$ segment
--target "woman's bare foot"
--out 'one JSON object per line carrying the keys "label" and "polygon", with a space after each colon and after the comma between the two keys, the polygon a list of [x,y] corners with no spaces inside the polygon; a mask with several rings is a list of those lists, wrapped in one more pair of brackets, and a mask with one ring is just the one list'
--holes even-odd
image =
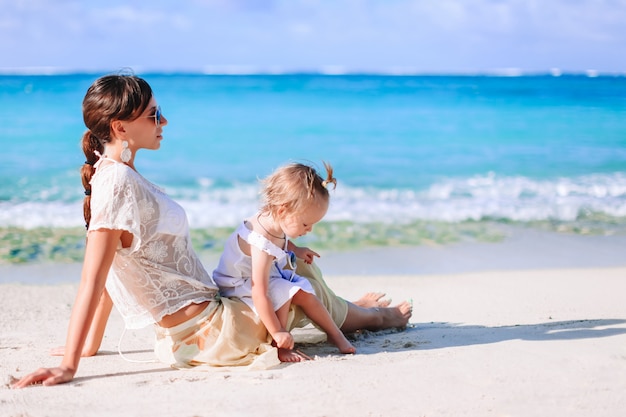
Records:
{"label": "woman's bare foot", "polygon": [[387,294],[376,292],[369,292],[364,295],[358,300],[352,303],[364,308],[381,307],[388,307],[392,301],[390,299],[380,300]]}
{"label": "woman's bare foot", "polygon": [[379,309],[379,311],[383,312],[385,328],[404,328],[407,324],[412,315],[412,303],[405,301],[395,306],[382,309]]}
{"label": "woman's bare foot", "polygon": [[393,307],[378,307],[364,308],[348,302],[348,312],[344,321],[341,327],[342,332],[346,334],[362,330],[376,331],[393,328],[405,328],[407,325],[412,315],[412,303],[405,301]]}
{"label": "woman's bare foot", "polygon": [[295,349],[278,348],[278,357],[281,362],[300,362],[308,360],[312,360],[312,358],[300,351]]}

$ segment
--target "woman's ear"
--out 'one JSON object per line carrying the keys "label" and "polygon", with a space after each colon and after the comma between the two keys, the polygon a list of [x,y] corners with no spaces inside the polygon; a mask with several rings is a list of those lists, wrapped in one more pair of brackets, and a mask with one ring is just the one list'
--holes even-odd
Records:
{"label": "woman's ear", "polygon": [[115,120],[111,122],[111,130],[113,134],[112,136],[116,137],[120,137],[125,133],[125,129],[124,124],[121,120]]}

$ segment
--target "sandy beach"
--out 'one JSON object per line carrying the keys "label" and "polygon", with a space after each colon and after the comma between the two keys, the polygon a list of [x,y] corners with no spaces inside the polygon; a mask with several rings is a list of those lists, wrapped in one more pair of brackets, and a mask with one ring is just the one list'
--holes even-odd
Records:
{"label": "sandy beach", "polygon": [[[339,294],[353,300],[367,291],[383,290],[395,301],[412,299],[415,311],[409,327],[402,331],[365,332],[352,336],[359,353],[344,357],[324,342],[324,335],[309,327],[295,332],[300,349],[316,360],[259,371],[233,369],[173,370],[152,361],[152,330],[127,331],[117,352],[123,325],[114,309],[99,356],[83,359],[75,380],[67,385],[10,390],[10,381],[40,366],[58,365],[60,359],[48,355],[48,349],[62,345],[77,285],[75,276],[66,282],[44,279],[78,273],[80,265],[1,266],[0,296],[4,313],[0,321],[1,374],[0,415],[9,417],[74,416],[476,416],[621,416],[626,408],[626,260],[619,256],[621,239],[552,237],[559,242],[536,238],[530,247],[523,236],[501,244],[442,248],[409,248],[323,256],[328,284]],[[373,267],[382,261],[396,266],[383,273]],[[417,269],[418,262],[433,269]],[[521,245],[527,249],[523,255],[517,251]],[[588,255],[587,262],[580,261],[584,253]],[[355,273],[345,272],[351,264]]]}

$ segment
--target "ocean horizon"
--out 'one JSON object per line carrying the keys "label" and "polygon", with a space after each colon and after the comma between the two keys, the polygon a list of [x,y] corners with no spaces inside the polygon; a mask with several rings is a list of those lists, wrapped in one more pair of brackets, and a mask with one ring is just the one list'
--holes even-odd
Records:
{"label": "ocean horizon", "polygon": [[376,76],[471,76],[507,77],[542,76],[554,76],[621,77],[626,75],[626,71],[601,71],[591,68],[580,70],[563,69],[554,67],[543,70],[531,70],[514,67],[494,68],[482,70],[474,70],[439,72],[427,71],[405,66],[375,67],[351,67],[339,65],[328,65],[316,67],[231,65],[206,65],[195,68],[173,68],[166,70],[155,68],[135,66],[119,69],[85,68],[49,66],[0,67],[0,76],[48,76],[71,75],[91,75],[100,76],[106,74],[129,70],[135,73],[144,75],[153,74],[174,76],[187,75],[229,75],[246,76],[269,75],[314,75],[347,76],[361,75]]}
{"label": "ocean horizon", "polygon": [[[278,166],[291,161],[308,161],[321,168],[323,160],[332,164],[339,182],[332,194],[329,214],[305,242],[328,247],[438,243],[466,240],[489,241],[502,238],[502,224],[583,234],[622,234],[626,232],[626,77],[593,73],[565,74],[556,71],[538,75],[421,75],[292,73],[288,74],[236,74],[140,73],[151,85],[167,119],[161,151],[141,151],[137,161],[138,170],[184,206],[199,247],[219,249],[221,241],[239,221],[255,212],[258,202],[258,180]],[[78,143],[84,130],[80,105],[87,88],[101,73],[41,75],[0,74],[0,134],[0,231],[5,248],[0,256],[5,262],[40,260],[75,250],[79,253],[84,235],[79,169],[84,159]],[[63,243],[69,234],[71,243]]]}

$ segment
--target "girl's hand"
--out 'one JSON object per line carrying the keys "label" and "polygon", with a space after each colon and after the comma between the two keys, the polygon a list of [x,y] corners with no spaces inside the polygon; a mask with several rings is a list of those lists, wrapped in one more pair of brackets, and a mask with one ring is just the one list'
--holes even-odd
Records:
{"label": "girl's hand", "polygon": [[12,388],[16,389],[25,387],[31,385],[40,383],[45,386],[55,385],[68,382],[72,380],[76,370],[60,366],[62,367],[50,368],[41,368],[34,372],[25,376],[12,384]]}
{"label": "girl's hand", "polygon": [[293,337],[289,332],[285,331],[278,331],[272,336],[278,348],[293,349],[295,343]]}
{"label": "girl's hand", "polygon": [[307,247],[299,247],[295,245],[292,249],[296,256],[301,259],[307,264],[311,264],[314,260],[314,257],[320,257],[320,255],[316,252]]}

